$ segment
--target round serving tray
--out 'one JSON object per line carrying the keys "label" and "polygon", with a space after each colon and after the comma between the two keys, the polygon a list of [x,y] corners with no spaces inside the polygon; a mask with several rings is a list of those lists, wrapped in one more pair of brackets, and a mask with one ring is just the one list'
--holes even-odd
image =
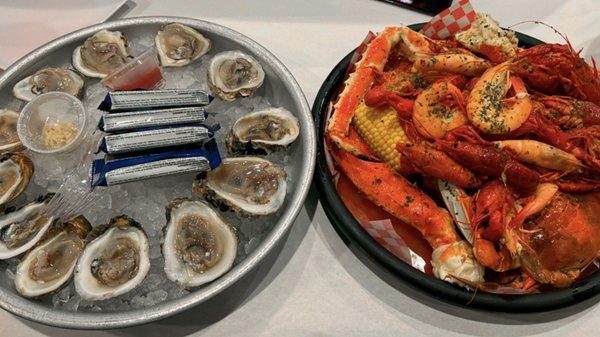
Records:
{"label": "round serving tray", "polygon": [[[399,259],[378,243],[364,230],[345,205],[337,192],[326,162],[324,147],[324,136],[326,125],[326,115],[329,103],[335,99],[345,78],[347,67],[354,52],[351,52],[335,66],[322,85],[313,104],[312,112],[317,129],[318,144],[317,151],[317,168],[315,176],[316,183],[319,190],[319,196],[328,217],[342,238],[348,242],[353,243],[375,263],[391,273],[398,279],[407,283],[414,288],[426,294],[460,306],[498,311],[515,312],[530,312],[550,310],[574,304],[582,301],[600,293],[600,273],[597,272],[585,279],[580,281],[568,288],[538,294],[518,295],[504,295],[480,292],[474,293],[432,277],[418,270]],[[521,47],[530,47],[544,42],[538,39],[516,32]],[[423,23],[408,26],[415,30],[421,30]]]}
{"label": "round serving tray", "polygon": [[[21,297],[15,292],[14,287],[7,287],[5,282],[0,282],[0,307],[24,318],[46,324],[60,327],[90,329],[99,329],[131,326],[160,319],[183,311],[201,303],[226,289],[260,263],[284,236],[293,223],[304,202],[309,189],[314,170],[316,149],[315,131],[308,103],[295,79],[282,63],[269,51],[251,39],[231,29],[212,23],[194,19],[174,17],[140,17],[103,23],[79,30],[59,38],[35,50],[15,63],[0,76],[0,107],[4,106],[11,98],[11,90],[13,85],[24,76],[45,65],[69,65],[73,48],[83,43],[86,38],[103,29],[123,31],[126,35],[140,33],[148,34],[158,31],[159,27],[169,22],[178,22],[194,28],[213,41],[213,51],[237,49],[250,53],[263,65],[267,78],[262,89],[264,95],[272,98],[272,104],[285,107],[294,112],[300,123],[301,135],[290,150],[288,165],[293,168],[294,178],[288,185],[289,192],[279,219],[257,248],[227,273],[210,284],[196,289],[183,297],[163,302],[150,307],[126,311],[108,312],[74,312],[59,310],[43,303]],[[3,272],[0,279],[6,277]]]}

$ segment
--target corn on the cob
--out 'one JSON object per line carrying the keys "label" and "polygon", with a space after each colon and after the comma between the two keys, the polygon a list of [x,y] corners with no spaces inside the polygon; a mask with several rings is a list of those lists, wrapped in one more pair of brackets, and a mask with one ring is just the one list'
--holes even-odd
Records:
{"label": "corn on the cob", "polygon": [[398,119],[396,111],[391,108],[372,108],[367,106],[362,102],[357,108],[353,120],[353,125],[363,139],[377,156],[395,170],[401,173],[400,154],[396,149],[396,145],[400,142],[408,142],[408,139]]}

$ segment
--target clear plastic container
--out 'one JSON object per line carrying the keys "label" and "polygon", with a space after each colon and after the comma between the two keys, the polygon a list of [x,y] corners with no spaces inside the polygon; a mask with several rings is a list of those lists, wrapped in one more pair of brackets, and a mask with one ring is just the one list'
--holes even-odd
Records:
{"label": "clear plastic container", "polygon": [[[25,106],[20,113],[17,124],[17,132],[20,139],[24,146],[35,152],[48,154],[55,153],[64,153],[76,148],[77,144],[81,144],[86,124],[86,116],[85,109],[81,101],[77,97],[61,92],[50,92],[38,96],[27,104]],[[45,126],[50,123],[72,123],[77,130],[72,138],[65,144],[59,147],[53,148],[48,148],[45,143],[43,137],[43,131]]]}
{"label": "clear plastic container", "polygon": [[125,91],[143,89],[157,89],[163,82],[163,78],[155,47],[151,47],[143,53],[129,62],[123,65],[112,73],[105,77],[101,82],[103,84],[114,91]]}

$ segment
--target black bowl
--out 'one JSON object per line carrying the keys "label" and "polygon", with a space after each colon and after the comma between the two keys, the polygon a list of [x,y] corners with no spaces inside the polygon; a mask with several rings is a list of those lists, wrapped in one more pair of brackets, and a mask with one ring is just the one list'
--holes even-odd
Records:
{"label": "black bowl", "polygon": [[[417,289],[429,295],[457,305],[494,311],[517,312],[533,312],[550,310],[575,304],[600,293],[600,272],[595,273],[568,288],[554,290],[543,293],[522,295],[507,295],[478,292],[476,294],[430,276],[414,268],[396,257],[378,243],[365,231],[346,207],[338,195],[330,173],[327,167],[324,152],[324,135],[326,123],[325,116],[329,102],[337,95],[345,77],[345,72],[352,56],[352,51],[338,63],[325,80],[320,89],[313,105],[312,111],[317,129],[318,144],[317,155],[317,167],[315,175],[315,179],[319,192],[319,197],[326,213],[336,230],[345,241],[355,244],[376,264],[388,271],[397,278],[408,283],[412,288]],[[530,47],[544,42],[517,32],[520,46]],[[409,25],[412,29],[419,30],[424,24]]]}

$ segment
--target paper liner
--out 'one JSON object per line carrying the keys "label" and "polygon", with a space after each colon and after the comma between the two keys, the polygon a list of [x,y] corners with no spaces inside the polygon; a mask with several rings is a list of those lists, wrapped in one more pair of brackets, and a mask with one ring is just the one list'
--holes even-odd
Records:
{"label": "paper liner", "polygon": [[421,33],[433,39],[446,39],[458,32],[469,27],[476,17],[476,13],[468,0],[454,0],[451,6],[432,18],[422,29]]}

